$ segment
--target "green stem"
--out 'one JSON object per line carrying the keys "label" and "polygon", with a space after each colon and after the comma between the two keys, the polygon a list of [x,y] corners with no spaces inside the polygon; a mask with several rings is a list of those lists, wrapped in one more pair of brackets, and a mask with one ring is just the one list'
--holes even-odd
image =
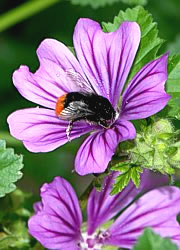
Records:
{"label": "green stem", "polygon": [[17,140],[11,136],[8,132],[4,131],[0,131],[0,140],[5,140],[9,147],[10,146],[14,147],[17,146],[22,146],[22,143],[18,140]]}
{"label": "green stem", "polygon": [[88,199],[89,195],[94,187],[94,180],[92,180],[92,181],[87,188],[80,197],[80,205],[82,210],[84,210],[87,204]]}
{"label": "green stem", "polygon": [[31,0],[15,8],[0,16],[0,32],[1,32],[18,23],[41,11],[59,2],[59,0]]}
{"label": "green stem", "polygon": [[169,179],[169,185],[174,185],[175,179],[174,181],[174,176],[172,175],[168,175]]}
{"label": "green stem", "polygon": [[92,181],[80,197],[80,203],[82,211],[85,207],[86,207],[88,199],[89,196],[91,192],[94,187],[96,188],[96,190],[100,192],[102,190],[103,184],[103,182],[106,175],[107,177],[107,173],[105,172],[106,173],[97,174],[97,175]]}

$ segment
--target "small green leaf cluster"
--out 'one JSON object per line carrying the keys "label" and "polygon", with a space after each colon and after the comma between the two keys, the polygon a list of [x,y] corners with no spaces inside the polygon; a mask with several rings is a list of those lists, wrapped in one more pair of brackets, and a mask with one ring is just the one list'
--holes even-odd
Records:
{"label": "small green leaf cluster", "polygon": [[179,131],[175,132],[172,123],[167,119],[155,119],[155,121],[152,120],[151,124],[148,126],[142,126],[141,131],[137,133],[137,137],[134,141],[134,145],[127,149],[127,145],[122,143],[120,147],[128,153],[129,157],[129,164],[132,165],[132,164],[140,166],[143,168],[147,168],[151,170],[158,171],[163,174],[167,174],[171,175],[175,173],[175,168],[180,168],[180,161],[177,159],[180,159],[179,143],[178,140],[179,135]]}
{"label": "small green leaf cluster", "polygon": [[113,187],[111,194],[112,195],[116,194],[122,191],[128,184],[131,179],[133,182],[136,186],[138,189],[140,182],[140,175],[143,171],[142,168],[136,165],[132,165],[127,162],[123,163],[124,162],[121,162],[112,167],[112,170],[121,172],[120,173],[120,174],[117,178],[116,176],[116,181]]}
{"label": "small green leaf cluster", "polygon": [[134,141],[130,141],[122,142],[119,146],[117,151],[116,158],[121,160],[116,160],[112,165],[111,169],[117,171],[121,173],[116,179],[116,181],[113,187],[112,194],[115,194],[121,191],[127,185],[131,179],[138,188],[140,181],[140,173],[142,173],[144,169],[149,169],[164,174],[173,175],[176,169],[180,168],[180,144],[178,139],[179,137],[179,131],[174,132],[174,128],[171,122],[167,119],[160,119],[154,118],[155,120],[151,119],[151,124],[148,126],[144,124],[141,124],[141,131],[137,133],[136,139]]}
{"label": "small green leaf cluster", "polygon": [[0,215],[0,249],[22,249],[26,250],[30,249],[30,244],[31,238],[29,234],[28,235],[28,230],[26,225],[27,221],[31,214],[27,207],[27,202],[30,198],[30,195],[24,193],[18,189],[15,190],[15,191],[3,198],[1,198]]}

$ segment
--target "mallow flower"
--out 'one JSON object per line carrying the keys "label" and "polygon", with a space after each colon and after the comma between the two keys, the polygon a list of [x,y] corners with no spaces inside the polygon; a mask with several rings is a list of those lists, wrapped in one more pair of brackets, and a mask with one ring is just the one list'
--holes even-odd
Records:
{"label": "mallow flower", "polygon": [[[77,23],[74,31],[73,40],[76,56],[63,44],[53,39],[46,39],[42,42],[37,50],[40,65],[38,69],[35,73],[30,73],[28,66],[22,66],[13,73],[13,83],[23,97],[43,107],[41,107],[19,110],[13,113],[8,117],[8,121],[11,135],[22,141],[27,149],[32,152],[49,152],[68,142],[69,138],[72,140],[87,133],[90,133],[81,146],[75,158],[75,169],[81,175],[104,172],[115,151],[117,146],[120,142],[125,140],[134,139],[136,135],[136,131],[133,125],[129,120],[134,120],[148,117],[158,112],[165,107],[170,97],[164,90],[164,85],[167,79],[167,64],[168,54],[165,54],[157,59],[150,62],[143,67],[132,79],[124,90],[124,86],[130,71],[140,43],[140,26],[135,22],[123,22],[115,32],[104,33],[98,23],[90,19],[82,18]],[[113,108],[114,112],[109,126],[102,126],[104,121],[90,124],[84,119],[74,122],[70,131],[69,126],[69,121],[57,116],[57,104],[60,99],[58,110],[62,111],[63,105],[62,101],[64,100],[67,94],[72,92],[91,93],[106,98],[109,104]],[[77,104],[76,108],[69,106],[74,115],[77,116]],[[105,115],[106,110],[102,108],[101,113]],[[94,114],[94,119],[97,119],[98,114]],[[65,115],[70,114],[65,111]]]}
{"label": "mallow flower", "polygon": [[[104,187],[100,193],[94,188],[90,193],[87,206],[87,225],[82,224],[82,215],[78,199],[71,185],[64,179],[60,177],[56,177],[50,184],[44,184],[41,189],[41,195],[42,201],[34,204],[35,215],[28,220],[28,226],[30,234],[34,237],[46,248],[50,249],[63,250],[67,249],[74,250],[100,250],[107,246],[113,246],[123,248],[132,249],[138,238],[146,227],[151,227],[157,233],[164,237],[168,237],[178,245],[180,246],[180,226],[176,219],[176,217],[180,210],[180,189],[172,186],[167,186],[156,188],[146,193],[132,203],[135,197],[140,190],[136,189],[132,182],[119,194],[112,196],[110,194],[116,173],[114,173],[105,178]],[[146,178],[143,178],[141,184],[146,180]],[[116,219],[112,218],[116,215]]]}

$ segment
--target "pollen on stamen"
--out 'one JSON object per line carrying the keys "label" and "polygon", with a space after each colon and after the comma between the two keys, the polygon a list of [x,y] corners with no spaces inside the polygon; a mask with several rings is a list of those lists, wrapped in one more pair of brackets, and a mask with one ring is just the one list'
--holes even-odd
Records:
{"label": "pollen on stamen", "polygon": [[59,116],[63,110],[64,109],[64,105],[66,98],[67,94],[63,94],[65,95],[60,96],[57,101],[56,106],[56,115]]}

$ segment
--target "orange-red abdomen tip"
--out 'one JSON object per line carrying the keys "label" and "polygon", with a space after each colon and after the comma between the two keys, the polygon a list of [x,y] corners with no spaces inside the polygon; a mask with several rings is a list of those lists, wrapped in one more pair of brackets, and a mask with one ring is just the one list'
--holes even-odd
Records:
{"label": "orange-red abdomen tip", "polygon": [[56,115],[59,116],[63,110],[64,109],[64,105],[67,95],[68,94],[63,94],[65,95],[60,96],[57,101],[56,106]]}

